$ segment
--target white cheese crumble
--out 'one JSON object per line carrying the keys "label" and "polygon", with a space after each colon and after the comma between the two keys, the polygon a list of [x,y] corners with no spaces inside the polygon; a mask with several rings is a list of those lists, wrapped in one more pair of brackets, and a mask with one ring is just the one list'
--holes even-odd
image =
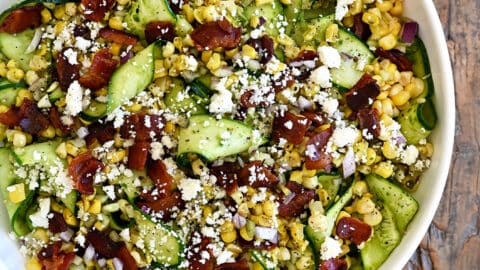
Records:
{"label": "white cheese crumble", "polygon": [[76,51],[74,51],[71,47],[63,52],[64,55],[67,59],[69,64],[73,65],[77,65],[79,64],[77,60],[77,57],[78,55]]}
{"label": "white cheese crumble", "polygon": [[189,201],[193,199],[197,196],[197,193],[202,191],[202,189],[200,181],[196,179],[187,178],[180,180],[179,188],[181,191],[182,195],[182,199],[185,201]]}
{"label": "white cheese crumble", "polygon": [[35,227],[48,228],[49,223],[48,216],[50,209],[50,198],[43,198],[39,200],[39,207],[40,209],[29,217],[32,222],[32,225]]}
{"label": "white cheese crumble", "polygon": [[358,134],[357,130],[353,127],[344,127],[342,128],[336,128],[333,133],[332,137],[333,141],[333,143],[339,147],[343,147],[348,145],[352,145],[355,141],[359,134]]}
{"label": "white cheese crumble", "polygon": [[212,113],[229,113],[233,111],[235,106],[232,100],[232,93],[227,90],[222,90],[212,95],[209,107],[209,111]]}
{"label": "white cheese crumble", "polygon": [[340,55],[336,49],[332,47],[328,46],[321,46],[317,48],[317,51],[321,62],[330,68],[339,68],[341,64],[341,59]]}
{"label": "white cheese crumble", "polygon": [[353,0],[338,0],[337,3],[335,11],[335,18],[337,21],[341,21],[348,11],[348,5],[352,4],[355,1]]}
{"label": "white cheese crumble", "polygon": [[323,260],[327,260],[331,258],[335,258],[336,257],[342,253],[341,245],[340,242],[333,238],[329,237],[327,237],[321,246],[321,259]]}
{"label": "white cheese crumble", "polygon": [[330,72],[327,66],[325,65],[319,67],[312,71],[310,77],[309,76],[310,81],[321,86],[323,88],[328,88],[332,86]]}
{"label": "white cheese crumble", "polygon": [[78,81],[73,81],[70,85],[67,91],[66,100],[66,111],[65,109],[66,114],[73,116],[75,116],[81,112],[82,110],[82,104],[83,90]]}
{"label": "white cheese crumble", "polygon": [[405,150],[400,152],[400,154],[401,162],[407,165],[413,165],[417,160],[419,153],[418,148],[413,145],[408,145]]}

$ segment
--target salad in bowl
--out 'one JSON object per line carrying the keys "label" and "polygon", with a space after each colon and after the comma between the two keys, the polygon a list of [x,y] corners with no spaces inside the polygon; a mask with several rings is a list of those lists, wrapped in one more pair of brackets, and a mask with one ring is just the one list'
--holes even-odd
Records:
{"label": "salad in bowl", "polygon": [[422,205],[412,196],[430,165],[434,151],[430,135],[437,123],[434,87],[427,51],[418,33],[419,24],[403,15],[403,0],[242,0],[171,0],[27,0],[11,6],[0,15],[0,172],[0,195],[11,237],[17,240],[28,270],[40,269],[378,269],[400,243],[410,224]]}

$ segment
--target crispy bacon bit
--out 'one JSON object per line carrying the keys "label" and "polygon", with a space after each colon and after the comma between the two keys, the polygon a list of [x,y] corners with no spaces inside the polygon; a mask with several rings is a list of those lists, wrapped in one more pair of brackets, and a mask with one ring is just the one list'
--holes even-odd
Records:
{"label": "crispy bacon bit", "polygon": [[24,99],[19,111],[19,115],[21,119],[19,123],[23,130],[31,134],[38,135],[42,131],[48,128],[50,124],[48,118],[44,115],[42,113],[34,101],[28,99]]}
{"label": "crispy bacon bit", "polygon": [[295,187],[295,184],[290,186],[298,192],[291,191],[295,193],[292,199],[286,202],[281,203],[278,208],[278,212],[280,217],[294,217],[300,215],[304,211],[305,207],[310,201],[314,199],[315,195],[315,190],[304,189],[303,187]]}
{"label": "crispy bacon bit", "polygon": [[107,11],[109,11],[116,1],[117,0],[81,0],[81,4],[82,3],[84,7],[83,16],[88,20],[99,22],[100,21],[104,18]]}
{"label": "crispy bacon bit", "polygon": [[256,39],[251,39],[247,40],[246,44],[247,44],[254,48],[259,55],[261,56],[260,61],[260,63],[264,64],[268,63],[273,56],[274,52],[274,42],[269,36],[265,35],[260,38]]}
{"label": "crispy bacon bit", "polygon": [[0,32],[5,32],[11,34],[19,33],[29,28],[35,28],[41,25],[41,12],[43,8],[43,4],[38,4],[34,6],[28,6],[24,7],[14,10],[6,16],[0,26]]}
{"label": "crispy bacon bit", "polygon": [[135,142],[130,148],[129,146],[128,164],[128,168],[136,170],[143,170],[147,161],[148,153],[150,145],[150,143],[145,141],[141,141],[139,142]]}
{"label": "crispy bacon bit", "polygon": [[412,71],[413,65],[411,61],[405,56],[405,54],[400,51],[396,49],[389,50],[387,51],[380,47],[378,47],[375,52],[375,56],[388,59],[397,66],[398,70],[402,72],[403,71]]}
{"label": "crispy bacon bit", "polygon": [[121,127],[120,132],[123,138],[133,138],[137,141],[151,141],[152,137],[160,135],[164,127],[165,123],[165,119],[159,115],[148,114],[141,112],[129,116]]}
{"label": "crispy bacon bit", "polygon": [[262,165],[262,162],[257,160],[249,163],[244,166],[240,171],[238,175],[239,181],[239,185],[242,186],[248,185],[254,188],[262,187],[266,187],[273,188],[278,184],[279,180],[275,174],[268,168]]}
{"label": "crispy bacon bit", "polygon": [[273,141],[278,143],[282,138],[295,145],[300,144],[303,140],[304,137],[307,130],[310,125],[310,120],[306,117],[302,115],[297,115],[287,111],[282,114],[276,116],[273,122],[272,133],[272,137]]}
{"label": "crispy bacon bit", "polygon": [[376,138],[380,135],[381,131],[381,127],[380,122],[378,111],[375,109],[362,109],[358,111],[357,116],[359,123],[360,130],[367,130],[369,134],[370,134],[374,137],[372,138],[365,138],[367,139],[371,139]]}
{"label": "crispy bacon bit", "polygon": [[203,24],[194,29],[190,35],[194,42],[196,47],[199,51],[212,50],[221,47],[227,49],[232,49],[238,46],[240,42],[241,34],[241,27],[235,28],[231,23],[224,19],[224,20],[209,22]]}
{"label": "crispy bacon bit", "polygon": [[290,63],[302,62],[307,61],[314,61],[318,59],[318,53],[312,50],[303,50],[299,52],[297,56],[290,61]]}
{"label": "crispy bacon bit", "polygon": [[348,269],[348,265],[346,261],[341,259],[335,258],[331,258],[327,260],[322,262],[320,266],[320,270],[346,270]]}
{"label": "crispy bacon bit", "polygon": [[69,50],[75,50],[70,47],[66,47],[60,52],[56,61],[56,68],[58,79],[60,86],[63,91],[67,91],[71,83],[76,80],[80,79],[80,65],[76,64],[71,64],[67,58],[64,53]]}
{"label": "crispy bacon bit", "polygon": [[148,23],[145,28],[145,37],[148,43],[152,43],[157,40],[160,39],[169,41],[173,41],[176,35],[175,27],[174,26],[171,22],[163,21],[153,21],[149,23]]}
{"label": "crispy bacon bit", "polygon": [[295,67],[300,70],[300,74],[294,77],[298,80],[302,81],[306,80],[310,75],[311,74],[311,70],[316,67],[316,62],[319,58],[318,57],[318,53],[314,51],[310,50],[301,50],[297,56],[297,57],[293,58],[289,63],[290,66]]}
{"label": "crispy bacon bit", "polygon": [[273,89],[272,89],[271,93],[265,93],[260,97],[262,98],[256,98],[254,97],[255,91],[251,90],[248,90],[241,95],[240,99],[240,103],[241,107],[247,109],[247,108],[256,107],[263,107],[267,106],[266,98],[271,94],[273,93]]}
{"label": "crispy bacon bit", "polygon": [[11,107],[9,110],[3,113],[0,113],[0,123],[9,127],[10,128],[12,128],[18,125],[20,121],[20,116],[17,108],[15,107]]}
{"label": "crispy bacon bit", "polygon": [[282,72],[278,80],[274,81],[272,85],[275,91],[275,93],[278,93],[286,89],[292,87],[295,82],[294,78],[293,77],[289,71],[285,71],[287,72]]}
{"label": "crispy bacon bit", "polygon": [[161,196],[160,194],[156,194],[155,191],[145,193],[144,191],[140,196],[141,199],[137,202],[137,206],[141,208],[143,211],[148,212],[152,211],[156,213],[156,215],[160,214],[163,221],[169,221],[171,216],[173,212],[177,209],[183,208],[185,202],[181,198],[181,194],[177,191],[172,192],[171,194],[165,197],[160,198]]}
{"label": "crispy bacon bit", "polygon": [[[215,260],[215,256],[214,258],[213,251],[207,246],[211,243],[211,239],[202,236],[200,244],[194,245],[189,249],[192,251],[187,253],[187,258],[189,262],[189,270],[214,270]],[[210,255],[206,257],[202,254],[206,252]],[[196,232],[194,237],[200,237]]]}
{"label": "crispy bacon bit", "polygon": [[270,241],[266,240],[259,242],[261,241],[254,241],[256,240],[248,241],[244,240],[243,238],[239,237],[237,241],[238,241],[238,244],[243,248],[241,249],[248,250],[252,249],[257,250],[271,250],[278,246],[276,245],[278,244],[271,243]]}
{"label": "crispy bacon bit", "polygon": [[238,173],[241,168],[239,164],[235,162],[226,162],[222,165],[218,166],[212,166],[210,169],[210,173],[214,175],[217,179],[216,183],[221,187],[225,189],[228,194],[231,194],[238,189]]}
{"label": "crispy bacon bit", "polygon": [[117,257],[122,261],[123,265],[123,269],[128,270],[134,270],[138,269],[135,259],[133,258],[124,242],[116,242],[111,239],[108,235],[99,231],[93,230],[88,232],[86,236],[87,241],[92,245],[97,253],[106,258],[113,258]]}
{"label": "crispy bacon bit", "polygon": [[80,192],[84,194],[90,195],[94,193],[94,176],[97,171],[103,169],[105,165],[100,161],[96,159],[92,156],[90,152],[86,152],[79,155],[72,160],[68,167],[68,174],[72,177],[75,184],[75,188]]}
{"label": "crispy bacon bit", "polygon": [[75,252],[66,253],[60,250],[62,246],[62,242],[58,241],[47,246],[41,249],[37,256],[42,266],[42,269],[55,270],[67,270],[73,261],[75,257]]}
{"label": "crispy bacon bit", "polygon": [[100,37],[109,41],[123,45],[127,46],[131,45],[135,45],[138,41],[138,37],[134,35],[118,30],[106,27],[101,29],[100,28],[99,35]]}
{"label": "crispy bacon bit", "polygon": [[364,22],[363,21],[362,19],[363,13],[360,13],[354,16],[354,18],[353,31],[357,37],[358,36],[361,40],[365,41],[368,39],[371,34],[371,33],[369,25]]}
{"label": "crispy bacon bit", "polygon": [[102,123],[96,122],[88,126],[88,130],[89,132],[85,139],[88,145],[92,145],[97,140],[100,144],[104,144],[106,142],[114,139],[115,130],[113,124],[110,122],[106,123]]}
{"label": "crispy bacon bit", "polygon": [[250,269],[248,263],[248,261],[244,258],[243,258],[239,260],[240,261],[229,263],[224,263],[215,267],[215,270],[248,270]]}
{"label": "crispy bacon bit", "polygon": [[336,233],[338,237],[345,240],[349,240],[356,245],[359,245],[369,239],[372,233],[372,228],[367,224],[363,222],[356,218],[348,217],[342,217],[338,222],[336,226]]}
{"label": "crispy bacon bit", "polygon": [[345,94],[346,102],[351,109],[355,112],[370,105],[380,92],[380,89],[375,79],[373,79],[371,75],[365,73],[357,83]]}
{"label": "crispy bacon bit", "polygon": [[48,227],[49,231],[55,234],[56,233],[60,233],[68,230],[68,226],[62,214],[61,214],[57,212],[53,212],[51,218],[49,218],[49,222]]}
{"label": "crispy bacon bit", "polygon": [[88,73],[83,76],[79,79],[79,83],[83,86],[92,90],[96,90],[101,88],[107,85],[110,78],[118,65],[119,61],[114,59],[113,58],[108,48],[105,48],[98,51],[95,55],[93,59],[92,64],[89,69]]}
{"label": "crispy bacon bit", "polygon": [[147,174],[151,179],[157,188],[159,196],[163,197],[170,194],[172,187],[172,177],[168,173],[166,166],[161,160],[152,160],[147,163]]}
{"label": "crispy bacon bit", "polygon": [[56,107],[52,107],[49,111],[49,115],[50,121],[55,128],[60,129],[63,133],[67,133],[68,132],[73,128],[73,124],[71,125],[64,125],[60,118],[60,115]]}
{"label": "crispy bacon bit", "polygon": [[304,111],[303,113],[302,111],[302,115],[309,119],[313,126],[318,127],[326,123],[327,121],[325,114],[313,112],[308,111]]}
{"label": "crispy bacon bit", "polygon": [[333,133],[333,128],[331,127],[321,131],[309,139],[306,146],[305,157],[305,164],[306,168],[310,170],[315,169],[328,169],[328,167],[331,163],[331,157],[324,152],[324,148],[328,142],[329,139]]}

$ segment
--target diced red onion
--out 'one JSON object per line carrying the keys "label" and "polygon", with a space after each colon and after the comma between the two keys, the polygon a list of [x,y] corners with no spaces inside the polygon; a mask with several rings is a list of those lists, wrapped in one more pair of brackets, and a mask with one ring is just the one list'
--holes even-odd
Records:
{"label": "diced red onion", "polygon": [[394,138],[395,141],[397,145],[402,145],[406,143],[407,141],[405,137],[401,134],[398,135],[398,136]]}
{"label": "diced red onion", "polygon": [[292,192],[286,196],[283,200],[283,204],[289,204],[292,200],[295,197],[296,193]]}
{"label": "diced red onion", "polygon": [[102,267],[106,266],[106,259],[104,258],[102,258],[97,261],[97,262],[100,267]]}
{"label": "diced red onion", "polygon": [[41,40],[42,34],[42,32],[40,28],[37,28],[31,41],[31,42],[27,48],[25,52],[27,54],[31,53],[31,52],[35,51],[35,50],[39,44]]}
{"label": "diced red onion", "polygon": [[133,57],[134,54],[133,54],[132,50],[128,50],[127,52],[122,54],[120,58],[120,63],[122,64],[126,63],[129,59]]}
{"label": "diced red onion", "polygon": [[232,221],[236,229],[240,229],[241,228],[245,225],[247,221],[245,217],[242,216],[237,213],[233,216]]}
{"label": "diced red onion", "polygon": [[411,22],[407,22],[403,25],[401,37],[402,41],[403,41],[407,43],[412,43],[418,31],[418,23],[414,21],[409,21]]}
{"label": "diced red onion", "polygon": [[123,268],[123,263],[119,258],[115,257],[116,258],[113,258],[112,262],[115,270],[122,270]]}
{"label": "diced red onion", "polygon": [[301,61],[293,61],[288,64],[292,67],[300,67],[304,66],[310,69],[313,69],[316,65],[315,61],[313,60],[305,60]]}
{"label": "diced red onion", "polygon": [[313,106],[313,103],[309,100],[302,96],[300,96],[297,101],[297,103],[298,107],[302,110],[310,108]]}
{"label": "diced red onion", "polygon": [[342,163],[343,171],[343,177],[346,178],[350,176],[355,173],[356,168],[355,161],[354,152],[352,148],[349,148],[343,160],[343,165]]}
{"label": "diced red onion", "polygon": [[60,239],[61,239],[66,242],[69,242],[71,239],[74,233],[74,231],[70,229],[69,229],[65,231],[64,231],[59,234]]}
{"label": "diced red onion", "polygon": [[256,237],[262,239],[270,241],[270,242],[275,244],[278,243],[278,231],[276,228],[272,228],[266,227],[258,226],[255,228],[256,232]]}
{"label": "diced red onion", "polygon": [[95,255],[95,250],[93,246],[91,245],[90,245],[86,248],[83,258],[84,256],[84,261],[87,262],[91,262]]}

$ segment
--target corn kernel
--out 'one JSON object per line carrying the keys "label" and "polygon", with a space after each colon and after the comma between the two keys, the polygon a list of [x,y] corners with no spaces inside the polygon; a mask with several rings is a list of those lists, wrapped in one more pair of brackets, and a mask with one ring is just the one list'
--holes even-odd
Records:
{"label": "corn kernel", "polygon": [[396,94],[392,96],[391,95],[391,99],[394,105],[399,106],[405,105],[409,100],[410,98],[410,92],[406,91],[401,91]]}
{"label": "corn kernel", "polygon": [[330,43],[334,43],[337,42],[338,38],[338,34],[339,28],[338,30],[338,25],[334,23],[332,23],[326,28],[325,33],[325,40]]}
{"label": "corn kernel", "polygon": [[42,265],[36,257],[33,257],[26,263],[25,268],[27,270],[42,270]]}
{"label": "corn kernel", "polygon": [[390,177],[393,173],[393,166],[391,163],[387,162],[380,162],[373,168],[373,172],[385,178],[386,178]]}
{"label": "corn kernel", "polygon": [[375,208],[372,212],[368,213],[363,216],[363,221],[372,227],[377,225],[381,222],[383,218],[381,213]]}
{"label": "corn kernel", "polygon": [[59,20],[61,20],[64,16],[66,14],[65,11],[65,6],[61,5],[57,5],[56,7],[55,5],[54,13],[54,17]]}
{"label": "corn kernel", "polygon": [[107,153],[107,160],[112,164],[118,163],[122,161],[126,156],[126,150],[124,149],[119,150],[114,152],[111,152]]}
{"label": "corn kernel", "polygon": [[255,0],[256,5],[257,7],[263,5],[268,4],[272,4],[273,2],[273,0]]}
{"label": "corn kernel", "polygon": [[246,44],[242,46],[242,55],[251,59],[256,59],[257,57],[257,51],[251,46],[247,44]]}
{"label": "corn kernel", "polygon": [[91,203],[91,204],[88,208],[88,212],[92,214],[98,214],[102,211],[101,210],[102,205],[100,200],[98,199],[94,199]]}
{"label": "corn kernel", "polygon": [[294,222],[290,227],[290,235],[291,235],[293,240],[297,242],[303,241],[305,239],[304,234],[304,226],[302,223]]}
{"label": "corn kernel", "polygon": [[168,42],[163,46],[162,53],[163,57],[165,58],[169,57],[173,55],[175,51],[175,47],[173,43],[172,42]]}
{"label": "corn kernel", "polygon": [[23,104],[24,99],[34,100],[33,99],[33,95],[29,90],[25,89],[20,89],[17,94],[16,101],[16,106],[19,107]]}
{"label": "corn kernel", "polygon": [[117,43],[113,43],[110,47],[110,53],[114,56],[119,56],[121,52],[122,46],[122,45]]}
{"label": "corn kernel", "polygon": [[55,137],[56,133],[56,131],[54,127],[53,126],[49,126],[48,128],[42,131],[41,131],[39,135],[45,138],[50,138],[50,139]]}
{"label": "corn kernel", "polygon": [[27,141],[26,135],[24,133],[20,132],[16,132],[13,136],[13,138],[12,142],[14,147],[24,147],[26,145]]}
{"label": "corn kernel", "polygon": [[233,231],[223,232],[220,234],[222,241],[228,244],[234,242],[237,238],[237,233],[234,229]]}
{"label": "corn kernel", "polygon": [[18,66],[16,61],[12,59],[8,61],[6,66],[7,66],[8,69],[14,69],[18,67],[16,66]]}
{"label": "corn kernel", "polygon": [[375,209],[375,205],[373,201],[370,198],[366,197],[361,197],[355,204],[355,209],[358,213],[362,214],[366,214],[371,212]]}
{"label": "corn kernel", "polygon": [[63,211],[63,216],[67,224],[71,226],[76,226],[78,225],[78,221],[73,213],[67,208],[66,207]]}
{"label": "corn kernel", "polygon": [[378,25],[379,23],[379,17],[374,14],[370,12],[364,12],[364,14],[362,16],[362,21],[367,24],[374,26]]}
{"label": "corn kernel", "polygon": [[209,60],[208,61],[206,65],[207,67],[210,71],[214,71],[221,67],[221,57],[219,53],[213,53]]}
{"label": "corn kernel", "polygon": [[108,22],[109,27],[116,30],[123,30],[122,18],[117,16],[114,16],[110,18]]}
{"label": "corn kernel", "polygon": [[240,230],[240,236],[245,240],[249,241],[253,240],[253,239],[255,235],[255,223],[250,220],[247,220],[247,222]]}
{"label": "corn kernel", "polygon": [[398,150],[396,146],[392,143],[389,141],[387,141],[383,143],[382,150],[383,155],[388,159],[395,159],[398,155]]}
{"label": "corn kernel", "polygon": [[117,0],[116,2],[120,5],[128,5],[130,2],[130,0]]}
{"label": "corn kernel", "polygon": [[52,18],[51,12],[48,9],[44,8],[41,12],[41,20],[43,24],[49,23]]}
{"label": "corn kernel", "polygon": [[362,0],[354,0],[354,1],[350,6],[349,11],[350,15],[355,15],[361,13],[363,8],[363,4]]}
{"label": "corn kernel", "polygon": [[20,184],[17,184],[7,187],[7,189],[9,192],[9,198],[12,203],[19,203],[25,200],[26,196],[25,191],[25,187],[23,183],[18,183]]}
{"label": "corn kernel", "polygon": [[286,46],[290,46],[294,45],[294,43],[293,39],[288,36],[284,34],[281,34],[277,36],[276,41],[280,44]]}
{"label": "corn kernel", "polygon": [[390,9],[390,13],[394,16],[398,17],[402,15],[403,11],[403,5],[402,1],[395,1],[392,8]]}
{"label": "corn kernel", "polygon": [[385,50],[389,50],[393,49],[397,45],[397,41],[396,37],[392,34],[388,34],[380,39],[379,42],[379,46],[383,48]]}
{"label": "corn kernel", "polygon": [[376,3],[376,7],[382,12],[387,12],[391,10],[393,6],[392,2],[388,0],[383,0],[385,1],[377,1]]}
{"label": "corn kernel", "polygon": [[262,206],[263,210],[262,208],[264,214],[269,217],[273,217],[275,214],[275,204],[274,202],[270,200],[267,200],[263,202]]}
{"label": "corn kernel", "polygon": [[194,11],[190,5],[186,4],[185,3],[182,7],[183,12],[187,21],[190,23],[192,23],[193,22],[195,18],[194,15]]}
{"label": "corn kernel", "polygon": [[76,147],[73,143],[69,142],[67,143],[66,144],[66,151],[69,155],[73,156],[77,156],[79,153],[80,152],[78,147]]}
{"label": "corn kernel", "polygon": [[301,270],[305,270],[310,269],[313,265],[313,261],[311,257],[305,256],[301,256],[295,263],[296,269]]}

